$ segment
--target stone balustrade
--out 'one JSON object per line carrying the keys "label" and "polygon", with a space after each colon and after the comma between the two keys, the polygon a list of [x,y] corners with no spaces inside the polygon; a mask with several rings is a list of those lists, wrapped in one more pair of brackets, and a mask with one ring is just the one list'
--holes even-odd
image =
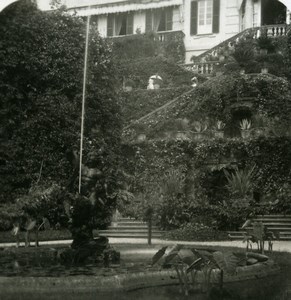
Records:
{"label": "stone balustrade", "polygon": [[291,27],[285,24],[277,24],[275,25],[267,25],[259,27],[249,28],[228,39],[214,47],[203,53],[195,58],[195,62],[191,64],[185,64],[184,67],[186,69],[194,72],[198,74],[209,75],[213,72],[215,64],[218,64],[220,59],[224,59],[220,57],[222,52],[225,51],[232,52],[236,44],[242,39],[248,37],[252,37],[255,39],[257,39],[264,34],[271,38],[276,38],[282,36],[286,36]]}
{"label": "stone balustrade", "polygon": [[215,66],[216,65],[220,62],[216,61],[210,61],[208,62],[200,62],[192,64],[186,64],[184,65],[185,69],[186,69],[195,73],[204,75],[208,75],[212,74]]}

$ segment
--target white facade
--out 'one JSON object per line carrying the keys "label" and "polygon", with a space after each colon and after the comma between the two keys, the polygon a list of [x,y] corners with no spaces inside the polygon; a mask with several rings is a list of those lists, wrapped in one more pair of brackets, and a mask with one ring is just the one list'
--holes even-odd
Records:
{"label": "white facade", "polygon": [[[145,32],[151,30],[161,34],[174,31],[183,31],[186,51],[186,63],[189,63],[192,55],[198,55],[211,48],[223,41],[237,34],[245,29],[262,25],[262,21],[267,22],[272,20],[273,16],[269,13],[271,5],[278,5],[278,0],[63,0],[63,4],[67,6],[68,12],[75,13],[80,16],[84,16],[93,15],[97,16],[97,22],[98,30],[103,37],[112,36],[119,36]],[[50,10],[47,0],[38,0],[40,9]],[[265,10],[269,15],[262,19],[262,5],[266,6]]]}

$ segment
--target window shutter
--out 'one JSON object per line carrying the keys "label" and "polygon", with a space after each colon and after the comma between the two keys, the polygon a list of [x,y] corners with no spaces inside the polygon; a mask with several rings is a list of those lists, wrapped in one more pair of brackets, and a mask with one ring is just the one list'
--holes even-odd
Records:
{"label": "window shutter", "polygon": [[152,25],[152,12],[151,10],[147,10],[146,13],[146,25],[145,23],[146,28],[146,32],[151,32],[153,30]]}
{"label": "window shutter", "polygon": [[173,8],[171,7],[167,9],[166,12],[166,31],[168,31],[172,30],[173,16]]}
{"label": "window shutter", "polygon": [[133,14],[131,13],[130,12],[127,16],[126,30],[126,34],[133,34]]}
{"label": "window shutter", "polygon": [[113,36],[113,32],[114,20],[114,16],[113,14],[109,14],[107,17],[107,36],[110,37],[108,36]]}
{"label": "window shutter", "polygon": [[192,1],[191,4],[191,17],[190,30],[190,34],[192,35],[196,35],[197,33],[197,29],[198,13],[198,2],[196,1]]}
{"label": "window shutter", "polygon": [[220,13],[220,0],[213,0],[213,25],[212,32],[215,33],[219,33],[219,25],[220,21],[219,23]]}

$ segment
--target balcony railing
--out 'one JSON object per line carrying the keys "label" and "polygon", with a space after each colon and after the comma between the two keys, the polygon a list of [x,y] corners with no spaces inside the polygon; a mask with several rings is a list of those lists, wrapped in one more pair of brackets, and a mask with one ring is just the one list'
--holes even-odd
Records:
{"label": "balcony railing", "polygon": [[219,61],[210,61],[208,62],[201,62],[190,64],[185,64],[184,67],[187,70],[191,71],[195,73],[204,75],[208,75],[212,74],[216,64],[217,66],[219,63]]}
{"label": "balcony railing", "polygon": [[177,31],[168,31],[156,32],[159,41],[164,42],[170,39],[176,38],[179,39],[177,38],[182,38],[184,37],[184,33],[180,30],[175,30]]}
{"label": "balcony railing", "polygon": [[[229,49],[233,49],[235,45],[242,39],[247,38],[245,37],[250,36],[257,39],[264,34],[271,38],[275,38],[287,35],[288,31],[291,29],[290,25],[282,24],[278,24],[276,25],[268,25],[259,27],[249,28],[226,40],[205,52],[195,58],[195,62],[191,64],[185,64],[184,67],[188,70],[194,71],[195,73],[209,75],[212,73],[216,64],[219,63],[219,53],[221,53],[223,49],[227,48]],[[218,61],[209,61],[209,57],[216,57]]]}
{"label": "balcony railing", "polygon": [[[157,39],[162,42],[164,42],[170,39],[177,38],[182,38],[184,37],[184,33],[180,30],[176,30],[174,31],[167,31],[155,32],[156,38]],[[129,35],[111,36],[110,36],[106,38],[113,39],[121,39],[119,40],[130,38],[136,35],[137,34],[127,34]]]}

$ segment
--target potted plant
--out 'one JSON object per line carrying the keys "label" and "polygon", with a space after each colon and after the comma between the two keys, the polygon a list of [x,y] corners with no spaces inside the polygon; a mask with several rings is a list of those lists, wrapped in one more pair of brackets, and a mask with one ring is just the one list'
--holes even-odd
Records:
{"label": "potted plant", "polygon": [[248,119],[243,119],[240,123],[241,134],[243,138],[248,138],[250,137],[251,121],[247,120]]}
{"label": "potted plant", "polygon": [[204,132],[207,130],[208,126],[205,122],[195,121],[194,121],[192,125],[193,131],[194,131],[193,134],[195,140],[199,140],[203,138],[204,136]]}
{"label": "potted plant", "polygon": [[246,68],[254,63],[255,54],[255,50],[254,43],[251,39],[247,38],[249,39],[239,41],[235,46],[235,49],[231,56],[233,57],[240,67],[240,73],[241,75],[245,74],[246,70]]}
{"label": "potted plant", "polygon": [[252,181],[252,177],[253,173],[255,166],[249,169],[239,169],[236,167],[231,172],[226,169],[223,170],[225,176],[227,180],[227,186],[226,186],[230,193],[230,204],[234,209],[239,207],[244,208],[248,207],[250,202],[252,199],[253,190]]}
{"label": "potted plant", "polygon": [[214,136],[217,138],[222,138],[224,137],[224,133],[223,131],[225,126],[225,122],[224,124],[221,120],[218,120],[215,125],[214,130]]}

